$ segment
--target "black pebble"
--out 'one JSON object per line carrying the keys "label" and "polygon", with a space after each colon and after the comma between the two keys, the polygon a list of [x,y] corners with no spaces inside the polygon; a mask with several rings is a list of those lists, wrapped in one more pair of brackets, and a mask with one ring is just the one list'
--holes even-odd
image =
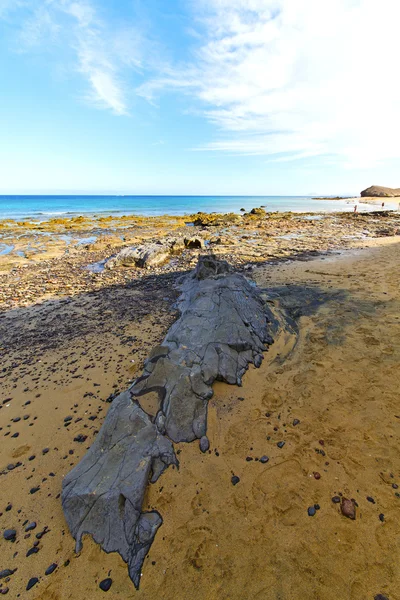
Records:
{"label": "black pebble", "polygon": [[231,481],[234,486],[236,485],[240,482],[240,478],[237,476],[232,476]]}
{"label": "black pebble", "polygon": [[99,587],[105,592],[109,591],[112,585],[112,580],[111,578],[107,578],[100,582]]}
{"label": "black pebble", "polygon": [[379,516],[379,518],[381,522],[384,522],[385,518],[383,513],[382,512]]}
{"label": "black pebble", "polygon": [[300,424],[300,420],[296,419],[294,419],[293,424],[293,426],[298,426],[296,425]]}
{"label": "black pebble", "polygon": [[31,589],[32,587],[38,583],[39,579],[35,577],[33,578],[31,578],[28,583],[26,589],[27,591]]}
{"label": "black pebble", "polygon": [[269,461],[269,457],[265,455],[260,458],[260,462],[263,464],[267,463]]}
{"label": "black pebble", "polygon": [[374,600],[388,600],[390,599],[386,596],[381,594],[379,594],[374,597]]}
{"label": "black pebble", "polygon": [[74,438],[74,441],[81,443],[83,443],[87,438],[87,436],[80,434]]}
{"label": "black pebble", "polygon": [[314,504],[314,508],[317,510],[320,510],[320,505],[318,504]]}
{"label": "black pebble", "polygon": [[284,441],[281,441],[277,443],[277,447],[281,449],[282,448],[284,447],[285,443]]}
{"label": "black pebble", "polygon": [[39,552],[39,548],[38,548],[34,546],[35,547],[30,548],[26,554],[26,557],[29,557],[31,555]]}
{"label": "black pebble", "polygon": [[53,563],[46,569],[45,574],[45,575],[49,575],[53,573],[57,567],[58,565],[55,563]]}
{"label": "black pebble", "polygon": [[7,569],[0,571],[0,579],[11,576],[16,570],[17,569],[12,570],[10,569]]}
{"label": "black pebble", "polygon": [[37,527],[37,523],[35,522],[31,522],[33,523],[28,524],[25,529],[25,532],[28,532],[33,530]]}
{"label": "black pebble", "polygon": [[8,529],[4,531],[3,536],[6,541],[14,541],[16,537],[16,530],[10,529]]}
{"label": "black pebble", "polygon": [[339,496],[335,496],[332,498],[332,502],[335,503],[340,503],[341,501],[340,497]]}
{"label": "black pebble", "polygon": [[30,494],[35,494],[38,490],[39,492],[40,486],[36,486],[38,487],[34,487],[30,489]]}
{"label": "black pebble", "polygon": [[367,499],[367,501],[371,503],[375,504],[375,500],[371,497],[369,496],[365,498]]}
{"label": "black pebble", "polygon": [[316,513],[316,510],[314,506],[310,507],[309,507],[307,511],[309,516],[313,517]]}
{"label": "black pebble", "polygon": [[5,509],[7,512],[11,510],[12,508],[12,504],[8,504],[6,507],[6,509]]}

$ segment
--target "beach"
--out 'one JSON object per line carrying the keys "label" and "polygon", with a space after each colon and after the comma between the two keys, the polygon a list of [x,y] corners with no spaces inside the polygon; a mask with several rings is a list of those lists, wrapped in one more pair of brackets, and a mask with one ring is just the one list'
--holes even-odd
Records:
{"label": "beach", "polygon": [[[392,212],[323,214],[249,213],[242,217],[184,215],[172,217],[84,217],[49,219],[44,223],[2,222],[2,242],[14,248],[0,257],[0,350],[2,361],[0,414],[2,501],[0,508],[0,530],[15,529],[15,541],[0,540],[1,570],[16,571],[0,580],[9,597],[60,600],[103,597],[99,582],[112,577],[111,598],[144,598],[301,600],[371,599],[380,594],[396,599],[400,585],[398,558],[400,483],[398,387],[400,383],[400,305],[399,282],[400,214]],[[63,477],[80,461],[94,440],[115,397],[140,375],[146,356],[161,342],[178,315],[175,305],[178,279],[194,267],[200,254],[213,253],[247,276],[278,311],[281,297],[295,324],[293,331],[278,336],[258,370],[250,366],[241,388],[217,382],[208,409],[209,453],[200,453],[198,444],[174,444],[181,468],[170,467],[147,492],[143,508],[159,510],[164,521],[144,562],[139,592],[135,590],[120,555],[104,553],[87,535],[78,555],[64,518],[60,496]],[[126,247],[157,242],[171,236],[203,239],[203,248],[187,247],[162,264],[145,269],[136,267],[104,268],[105,262]],[[355,520],[341,514],[341,498],[354,500]],[[34,577],[40,580],[27,592],[27,582]],[[232,475],[240,479],[232,486]]]}

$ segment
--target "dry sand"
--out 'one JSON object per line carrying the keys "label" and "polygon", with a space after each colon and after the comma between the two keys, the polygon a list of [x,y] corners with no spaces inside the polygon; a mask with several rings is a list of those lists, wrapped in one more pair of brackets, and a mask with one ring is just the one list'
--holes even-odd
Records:
{"label": "dry sand", "polygon": [[[0,339],[4,342],[1,379],[3,405],[0,411],[1,529],[15,528],[18,536],[14,543],[0,539],[0,569],[18,569],[6,583],[9,598],[56,600],[102,598],[98,583],[108,575],[114,580],[109,597],[122,599],[247,600],[368,600],[380,593],[392,600],[400,599],[400,486],[400,399],[400,301],[399,242],[391,238],[370,242],[371,249],[345,251],[341,256],[255,267],[252,276],[260,287],[305,286],[320,290],[321,306],[301,317],[298,342],[291,335],[276,341],[259,370],[249,369],[242,388],[217,384],[209,408],[210,454],[202,455],[196,443],[178,445],[180,471],[170,468],[150,490],[144,506],[159,510],[165,520],[145,561],[140,592],[135,591],[119,555],[106,555],[87,537],[81,554],[74,555],[74,544],[63,519],[60,496],[62,478],[83,455],[100,427],[109,405],[104,401],[117,389],[125,389],[153,345],[160,341],[175,317],[168,309],[175,294],[167,277],[163,288],[149,281],[74,297],[70,300],[8,311],[0,321]],[[341,494],[358,502],[356,521],[345,518],[331,498]],[[25,556],[45,526],[50,530],[39,540],[37,553]],[[26,540],[24,522],[38,522]],[[40,582],[29,591],[25,591],[29,578],[38,577]],[[43,573],[53,561],[59,566],[50,576]],[[316,503],[321,507],[312,518],[306,511]],[[84,443],[73,441],[78,434],[88,435]],[[233,473],[241,478],[236,487],[230,482]],[[270,460],[264,465],[257,459],[265,454]],[[68,427],[63,419],[73,416]]]}

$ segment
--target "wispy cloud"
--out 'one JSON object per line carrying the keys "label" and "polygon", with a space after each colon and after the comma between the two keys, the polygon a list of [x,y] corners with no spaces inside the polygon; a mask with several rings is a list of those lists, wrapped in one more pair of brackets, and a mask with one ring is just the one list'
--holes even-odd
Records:
{"label": "wispy cloud", "polygon": [[45,0],[39,4],[31,0],[23,0],[6,4],[7,0],[0,0],[4,2],[3,9],[0,3],[0,15],[5,16],[6,12],[15,11],[19,8],[23,9],[23,18],[19,37],[22,49],[28,50],[46,48],[49,42],[65,45],[68,50],[72,49],[76,62],[70,66],[86,78],[88,90],[84,98],[97,107],[111,109],[116,115],[126,115],[129,111],[129,87],[124,81],[125,70],[141,69],[141,35],[133,26],[114,28],[98,15],[95,5],[89,0]]}
{"label": "wispy cloud", "polygon": [[378,5],[374,0],[337,0],[329,3],[318,0],[193,0],[194,15],[200,35],[193,37],[195,45],[191,60],[175,66],[140,87],[138,93],[150,100],[166,90],[177,90],[200,102],[200,112],[218,128],[219,136],[201,149],[239,153],[267,155],[277,161],[324,155],[349,166],[372,165],[387,158],[400,158],[400,87],[397,80],[398,30],[400,7],[398,0],[386,0]]}

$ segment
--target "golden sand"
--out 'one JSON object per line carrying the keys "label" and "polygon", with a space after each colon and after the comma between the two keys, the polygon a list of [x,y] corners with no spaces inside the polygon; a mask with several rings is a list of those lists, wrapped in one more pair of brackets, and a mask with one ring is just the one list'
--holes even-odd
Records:
{"label": "golden sand", "polygon": [[[119,289],[119,294],[131,294],[121,302],[111,292],[95,312],[100,295],[76,298],[69,303],[18,309],[7,318],[13,343],[2,362],[2,400],[9,398],[0,411],[0,468],[8,473],[1,476],[0,527],[17,529],[17,542],[0,541],[0,569],[18,569],[8,582],[9,596],[45,600],[85,600],[104,597],[97,584],[108,575],[113,579],[110,598],[209,600],[368,600],[380,593],[392,600],[400,597],[400,499],[394,486],[400,485],[400,298],[399,243],[392,238],[373,242],[370,249],[348,251],[339,256],[255,267],[252,276],[262,289],[289,284],[317,288],[326,300],[319,309],[300,319],[297,344],[292,336],[278,339],[259,370],[249,369],[242,388],[217,384],[209,408],[210,454],[202,455],[196,443],[178,445],[180,470],[170,468],[150,489],[144,506],[159,510],[165,520],[144,563],[140,592],[135,591],[119,555],[107,555],[87,537],[81,554],[74,555],[74,544],[63,518],[60,496],[62,477],[80,460],[101,425],[109,405],[104,401],[116,388],[125,389],[151,347],[161,340],[174,317],[167,310],[171,300],[160,294],[146,312],[146,292]],[[356,521],[345,518],[331,498],[340,494],[357,502]],[[42,329],[55,344],[29,346],[29,329]],[[46,526],[50,529],[39,541],[39,552],[26,558],[38,532]],[[60,322],[77,323],[57,340],[56,332]],[[37,521],[37,528],[24,540],[24,521]],[[39,577],[39,583],[28,592],[24,590],[30,577]],[[89,436],[84,444],[72,441],[78,433]],[[53,561],[59,566],[52,575],[43,574]],[[321,507],[311,518],[306,511],[316,503]],[[21,461],[22,465],[7,472],[7,465]],[[241,479],[235,487],[230,483],[233,473]],[[63,426],[66,416],[74,416],[70,427]],[[267,454],[268,463],[253,460]],[[91,320],[91,327],[84,328],[84,318]],[[35,486],[41,486],[35,494],[28,491]]]}

